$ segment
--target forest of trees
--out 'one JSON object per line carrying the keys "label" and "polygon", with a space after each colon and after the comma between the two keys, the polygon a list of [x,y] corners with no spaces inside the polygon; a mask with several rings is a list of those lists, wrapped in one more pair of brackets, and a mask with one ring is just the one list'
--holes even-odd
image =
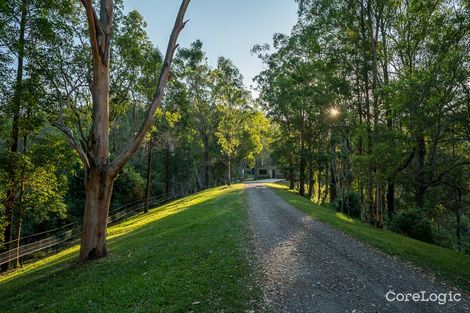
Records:
{"label": "forest of trees", "polygon": [[178,36],[186,24],[184,16],[190,0],[183,0],[167,48],[163,54],[150,40],[143,17],[138,11],[125,12],[122,1],[9,0],[0,2],[0,247],[4,251],[14,247],[18,238],[84,219],[80,260],[85,261],[106,255],[106,222],[109,210],[131,202],[159,195],[184,195],[244,178],[245,169],[253,168],[261,156],[269,156],[283,171],[290,184],[301,195],[380,228],[385,228],[469,254],[470,154],[470,65],[469,6],[464,0],[349,0],[341,1],[299,0],[298,21],[289,35],[275,34],[273,44],[256,45],[251,52],[261,59],[266,68],[256,78],[260,98],[255,99],[244,85],[242,75],[231,60],[221,56],[213,67],[207,59],[202,41],[196,41],[188,47],[177,47]]}
{"label": "forest of trees", "polygon": [[[154,196],[184,195],[242,178],[244,168],[253,166],[256,158],[267,146],[270,122],[257,108],[243,83],[243,78],[236,66],[228,59],[220,57],[214,67],[210,66],[200,40],[187,47],[177,48],[177,39],[184,26],[184,13],[190,1],[183,0],[165,56],[150,42],[143,17],[136,11],[125,13],[122,2],[102,0],[96,7],[92,1],[30,0],[14,0],[0,3],[0,223],[2,250],[14,248],[18,238],[64,225],[84,218],[82,242],[81,261],[106,255],[106,220],[109,210],[134,201]],[[111,200],[107,194],[112,188]],[[102,229],[94,235],[97,226]]]}
{"label": "forest of trees", "polygon": [[362,0],[344,1],[299,0],[299,18],[290,35],[276,34],[272,46],[262,45],[254,47],[253,52],[264,61],[266,68],[257,78],[260,88],[260,101],[278,127],[273,144],[274,156],[288,174],[291,188],[319,203],[329,203],[339,211],[358,218],[379,228],[387,228],[416,238],[469,253],[470,155],[469,135],[470,131],[470,67],[469,4],[464,1],[417,0],[413,1]]}

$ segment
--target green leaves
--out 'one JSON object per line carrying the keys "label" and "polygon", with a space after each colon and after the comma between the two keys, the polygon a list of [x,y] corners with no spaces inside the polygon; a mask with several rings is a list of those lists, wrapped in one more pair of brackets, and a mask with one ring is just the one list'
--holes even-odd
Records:
{"label": "green leaves", "polygon": [[[468,149],[469,118],[468,107],[469,100],[468,85],[469,69],[468,22],[468,9],[463,2],[422,0],[416,1],[379,1],[373,0],[347,1],[299,0],[299,20],[289,35],[275,34],[273,38],[273,50],[267,45],[258,45],[253,50],[265,62],[266,68],[257,78],[260,89],[260,101],[278,128],[273,145],[275,158],[289,168],[292,182],[304,180],[305,164],[310,163],[310,178],[316,178],[318,190],[317,200],[323,200],[322,194],[330,193],[330,199],[353,190],[361,193],[363,206],[362,219],[382,228],[385,209],[389,210],[390,218],[396,213],[395,197],[400,196],[400,210],[415,206],[445,206],[450,213],[455,206],[461,207],[461,200],[455,200],[456,195],[469,188],[467,183],[458,182],[448,169],[457,167],[464,172],[469,155],[454,152]],[[341,107],[341,115],[334,118],[327,113],[329,107]],[[460,213],[456,213],[454,224],[461,223]],[[319,159],[315,157],[322,154],[327,157]]]}
{"label": "green leaves", "polygon": [[224,105],[217,106],[218,121],[218,125],[215,134],[222,151],[227,157],[232,158],[236,152],[240,144],[241,139],[243,132],[243,124],[244,120],[241,111]]}

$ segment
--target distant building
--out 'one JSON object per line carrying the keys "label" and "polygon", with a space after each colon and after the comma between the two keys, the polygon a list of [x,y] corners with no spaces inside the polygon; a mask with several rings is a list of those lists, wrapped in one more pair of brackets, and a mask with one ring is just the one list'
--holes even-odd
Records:
{"label": "distant building", "polygon": [[254,169],[255,178],[259,179],[259,178],[263,179],[264,178],[284,178],[282,170],[275,166],[259,166]]}

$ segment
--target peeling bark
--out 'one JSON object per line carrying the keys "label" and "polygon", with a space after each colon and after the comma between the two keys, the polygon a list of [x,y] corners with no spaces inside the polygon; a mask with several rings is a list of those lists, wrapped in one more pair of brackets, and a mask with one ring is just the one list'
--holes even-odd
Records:
{"label": "peeling bark", "polygon": [[86,10],[93,65],[93,80],[90,88],[93,100],[92,125],[88,147],[82,147],[65,126],[60,128],[68,137],[80,155],[86,170],[85,181],[86,201],[80,252],[80,261],[83,262],[107,256],[106,241],[107,222],[114,181],[117,175],[139,148],[152,123],[156,110],[160,107],[167,83],[174,54],[177,47],[177,37],[186,24],[183,20],[190,0],[183,0],[178,13],[169,41],[159,80],[154,97],[149,106],[148,110],[139,130],[126,148],[112,163],[109,159],[109,90],[110,84],[109,80],[110,48],[111,34],[113,22],[113,0],[101,0],[99,19],[94,9],[92,0],[81,0]]}

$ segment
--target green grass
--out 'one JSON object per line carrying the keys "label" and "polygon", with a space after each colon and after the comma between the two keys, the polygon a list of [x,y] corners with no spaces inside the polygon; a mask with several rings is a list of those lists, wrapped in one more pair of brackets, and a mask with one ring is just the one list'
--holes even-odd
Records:
{"label": "green grass", "polygon": [[248,252],[247,214],[242,185],[236,185],[229,188],[219,187],[170,203],[145,215],[140,215],[109,229],[108,243],[109,257],[80,266],[76,263],[78,247],[74,247],[38,262],[27,265],[20,270],[0,276],[0,311],[17,312],[223,312],[243,312],[251,309],[258,297],[258,289],[254,287]]}
{"label": "green grass", "polygon": [[410,262],[426,270],[433,272],[461,288],[470,291],[470,256],[442,247],[422,242],[390,231],[378,229],[330,209],[317,205],[293,192],[288,191],[287,186],[280,184],[268,184],[280,197],[292,205],[303,211],[315,219],[333,226],[340,229],[365,243],[377,248],[388,254],[399,257],[403,260]]}

